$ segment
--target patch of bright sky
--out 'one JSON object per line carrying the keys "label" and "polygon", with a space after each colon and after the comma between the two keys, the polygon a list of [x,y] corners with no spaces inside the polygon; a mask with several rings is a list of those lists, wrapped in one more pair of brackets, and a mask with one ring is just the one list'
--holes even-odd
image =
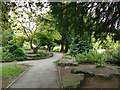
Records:
{"label": "patch of bright sky", "polygon": [[[22,25],[29,28],[30,27],[30,29],[34,31],[35,30],[37,26],[35,22],[30,22],[30,26],[29,23],[28,24],[29,20],[28,14],[25,14],[27,13],[23,11],[24,10],[28,12],[30,12],[30,8],[22,7],[19,8],[18,7],[16,11],[20,14],[20,13],[24,16],[22,17],[17,18],[18,21],[23,22],[21,21],[27,22]],[[30,0],[35,2],[33,4],[34,7],[32,7],[33,10],[36,10],[36,14],[39,15],[39,14],[44,17],[43,15],[48,12],[49,12],[50,8],[49,9],[48,3],[44,3],[46,1],[47,2],[47,0],[44,0],[44,2],[41,2],[44,4],[45,7],[43,7],[41,10],[37,9],[38,8],[34,6],[36,6],[35,3],[36,2],[38,1]],[[28,1],[31,1],[29,0],[23,0],[16,2],[17,4],[17,6],[24,6],[24,3],[25,1],[26,3],[25,4],[27,4],[27,7],[29,7]],[[9,14],[10,15],[11,15],[13,19],[14,15],[12,11],[10,11]],[[18,22],[18,26],[21,26],[20,22],[19,24]],[[11,0],[12,3],[14,0]],[[46,6],[47,7],[48,8],[45,8]],[[34,14],[31,15],[34,16]],[[19,12],[22,11],[24,12]],[[34,17],[34,19],[35,19],[35,18]],[[15,28],[14,27],[14,29],[15,29]]]}

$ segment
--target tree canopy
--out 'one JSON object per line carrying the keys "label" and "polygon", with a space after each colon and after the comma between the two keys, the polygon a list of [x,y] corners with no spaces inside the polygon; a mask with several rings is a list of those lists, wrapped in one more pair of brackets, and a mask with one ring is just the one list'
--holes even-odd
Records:
{"label": "tree canopy", "polygon": [[[36,39],[41,39],[41,41],[45,39],[46,39],[46,45],[52,43],[48,41],[60,40],[61,42],[61,51],[64,51],[64,44],[65,46],[65,52],[67,52],[70,44],[72,43],[72,38],[75,38],[78,34],[81,38],[83,36],[84,32],[87,32],[89,36],[94,36],[96,41],[100,40],[102,44],[105,39],[106,41],[107,35],[112,36],[112,39],[116,41],[117,40],[119,40],[120,36],[120,2],[22,2],[24,3],[12,2],[3,2],[2,5],[2,20],[3,22],[1,24],[3,28],[3,30],[8,30],[8,29],[12,31],[12,29],[17,30],[23,30],[30,43],[30,47],[34,50],[36,51],[40,45],[40,43],[35,45],[37,46],[36,47],[32,46],[33,42],[35,44],[38,40]],[[45,12],[43,12],[46,7],[49,10],[44,13]],[[14,15],[9,15],[10,12],[14,13],[12,14]],[[51,35],[55,33],[52,32],[56,32],[56,35]],[[60,35],[58,33],[59,31]]]}
{"label": "tree canopy", "polygon": [[[112,35],[114,40],[119,40],[120,21],[120,13],[119,15],[120,9],[120,2],[87,2],[69,2],[65,3],[61,2],[52,2],[50,3],[52,11],[52,12],[57,21],[63,23],[61,24],[59,22],[59,27],[61,26],[63,27],[65,31],[65,28],[69,27],[70,30],[74,30],[75,35],[77,34],[81,34],[81,36],[84,31],[91,32],[89,33],[95,32],[94,35],[96,39],[96,40],[100,38],[102,41],[102,39],[106,39],[107,34]],[[63,18],[64,16],[64,20]],[[62,25],[63,24],[65,25]]]}

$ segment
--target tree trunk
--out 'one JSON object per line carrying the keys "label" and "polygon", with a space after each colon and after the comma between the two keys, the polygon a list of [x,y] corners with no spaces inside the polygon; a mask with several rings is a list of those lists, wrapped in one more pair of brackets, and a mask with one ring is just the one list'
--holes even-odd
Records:
{"label": "tree trunk", "polygon": [[33,49],[32,49],[34,53],[37,53],[39,48],[35,48]]}
{"label": "tree trunk", "polygon": [[67,53],[69,48],[69,46],[70,45],[66,44],[65,49],[65,53]]}
{"label": "tree trunk", "polygon": [[37,45],[35,49],[32,45],[32,38],[30,41],[30,48],[34,51],[32,52],[37,53],[40,45],[39,43],[38,47]]}
{"label": "tree trunk", "polygon": [[32,40],[30,40],[30,48],[33,49],[32,42]]}
{"label": "tree trunk", "polygon": [[48,46],[48,50],[50,53],[51,48],[48,44],[47,48]]}
{"label": "tree trunk", "polygon": [[62,36],[61,48],[61,50],[59,51],[64,52],[64,40]]}

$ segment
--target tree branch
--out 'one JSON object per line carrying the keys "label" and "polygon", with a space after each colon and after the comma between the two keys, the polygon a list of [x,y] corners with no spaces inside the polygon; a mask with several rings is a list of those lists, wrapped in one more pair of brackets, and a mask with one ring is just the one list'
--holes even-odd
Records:
{"label": "tree branch", "polygon": [[22,26],[24,31],[26,35],[29,39],[30,40],[31,40],[28,34],[27,35],[27,31],[26,31],[24,26],[23,26],[21,22],[20,21],[21,26]]}

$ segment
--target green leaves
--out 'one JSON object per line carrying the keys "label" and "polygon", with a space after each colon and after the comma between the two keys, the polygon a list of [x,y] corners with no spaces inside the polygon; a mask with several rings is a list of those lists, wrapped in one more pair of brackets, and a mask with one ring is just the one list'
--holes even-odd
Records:
{"label": "green leaves", "polygon": [[18,60],[22,60],[26,59],[26,56],[22,49],[20,49],[18,45],[15,44],[7,46],[5,51],[2,55],[2,59],[4,60],[11,61]]}
{"label": "green leaves", "polygon": [[87,22],[88,18],[88,16],[83,16],[83,19],[85,23]]}
{"label": "green leaves", "polygon": [[105,60],[101,57],[105,56],[96,52],[91,51],[87,52],[88,51],[84,52],[80,54],[76,54],[75,57],[76,61],[79,63],[85,63],[94,64],[100,62],[100,60],[101,58],[103,62]]}
{"label": "green leaves", "polygon": [[93,46],[91,42],[91,41],[90,37],[91,38],[88,34],[86,37],[83,36],[87,34],[88,33],[84,33],[82,36],[78,35],[74,38],[72,44],[71,43],[70,53],[74,56],[77,54],[85,52],[83,51],[88,51],[93,48]]}

